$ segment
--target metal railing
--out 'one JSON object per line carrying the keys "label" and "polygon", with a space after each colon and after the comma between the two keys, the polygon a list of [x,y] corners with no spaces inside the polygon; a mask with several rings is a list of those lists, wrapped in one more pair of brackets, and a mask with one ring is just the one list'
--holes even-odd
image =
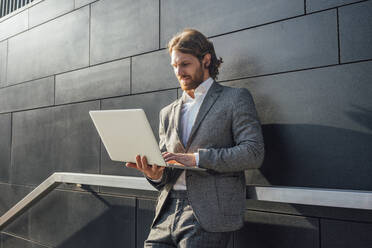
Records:
{"label": "metal railing", "polygon": [[0,18],[11,13],[16,10],[34,1],[32,0],[0,0]]}
{"label": "metal railing", "polygon": [[[247,195],[249,199],[286,203],[345,208],[372,210],[372,191],[346,190],[331,189],[311,188],[267,186],[248,186]],[[71,184],[110,187],[152,191],[156,190],[149,184],[145,178],[139,177],[120,176],[93,174],[71,173],[62,173],[55,173],[48,178],[9,210],[0,218],[0,231],[2,230],[23,213],[62,183]]]}

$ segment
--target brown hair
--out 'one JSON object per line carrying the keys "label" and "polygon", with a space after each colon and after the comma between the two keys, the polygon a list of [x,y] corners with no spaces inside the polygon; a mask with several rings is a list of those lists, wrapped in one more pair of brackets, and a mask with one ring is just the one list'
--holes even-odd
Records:
{"label": "brown hair", "polygon": [[174,49],[183,53],[191,54],[198,58],[199,61],[201,62],[205,54],[209,53],[211,56],[211,60],[208,68],[210,76],[214,79],[217,79],[217,75],[219,74],[219,67],[223,61],[221,57],[217,58],[214,48],[213,43],[206,38],[202,33],[194,29],[184,29],[182,32],[177,34],[169,41],[168,46],[169,53],[171,54]]}

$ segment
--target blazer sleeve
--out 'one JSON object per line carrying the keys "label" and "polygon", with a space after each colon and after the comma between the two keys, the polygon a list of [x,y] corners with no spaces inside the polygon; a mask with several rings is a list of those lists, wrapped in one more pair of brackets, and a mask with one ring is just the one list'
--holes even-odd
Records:
{"label": "blazer sleeve", "polygon": [[[161,190],[169,181],[171,170],[170,172],[170,168],[165,168],[163,172],[163,175],[160,182],[156,182],[147,177],[146,178],[152,186],[154,186],[157,190]],[[160,111],[159,116],[159,147],[161,151],[162,152],[166,151],[165,138],[165,131],[164,122],[162,116],[162,111]]]}
{"label": "blazer sleeve", "polygon": [[199,157],[199,167],[212,170],[219,172],[230,172],[241,171],[249,169],[256,169],[260,167],[264,158],[264,145],[262,132],[260,123],[258,119],[257,113],[252,96],[247,89],[239,89],[234,96],[234,102],[232,110],[232,131],[234,143],[234,146],[227,148],[218,148],[198,149]]}

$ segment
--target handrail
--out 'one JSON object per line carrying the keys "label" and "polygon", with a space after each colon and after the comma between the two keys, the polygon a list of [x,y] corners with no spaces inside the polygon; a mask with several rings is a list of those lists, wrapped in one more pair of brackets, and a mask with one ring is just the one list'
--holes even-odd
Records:
{"label": "handrail", "polygon": [[[247,197],[255,200],[307,205],[333,207],[357,209],[372,210],[372,191],[348,190],[312,188],[292,187],[265,186],[248,186]],[[2,216],[0,218],[0,231],[2,230],[23,213],[57,187],[62,183],[84,185],[111,187],[152,191],[156,190],[149,184],[145,178],[141,177],[119,176],[94,174],[72,173],[58,172],[53,174],[43,182],[16,204]]]}
{"label": "handrail", "polygon": [[56,172],[49,177],[32,191],[10,209],[2,216],[0,218],[0,231],[4,229],[8,225],[19,216],[52,191],[62,183],[71,184],[112,187],[119,188],[128,188],[151,191],[156,190],[149,184],[145,178],[137,177],[108,175],[92,174],[74,173]]}

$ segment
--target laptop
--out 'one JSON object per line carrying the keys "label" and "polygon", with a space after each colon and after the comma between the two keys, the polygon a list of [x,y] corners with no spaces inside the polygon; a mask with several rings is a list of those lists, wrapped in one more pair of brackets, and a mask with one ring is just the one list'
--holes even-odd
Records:
{"label": "laptop", "polygon": [[123,162],[135,162],[136,155],[146,156],[149,165],[154,164],[161,166],[183,169],[205,171],[206,169],[194,167],[186,167],[179,164],[166,163],[163,158],[156,139],[143,109],[121,109],[119,110],[111,110],[89,111],[89,113],[107,152],[111,160]]}

